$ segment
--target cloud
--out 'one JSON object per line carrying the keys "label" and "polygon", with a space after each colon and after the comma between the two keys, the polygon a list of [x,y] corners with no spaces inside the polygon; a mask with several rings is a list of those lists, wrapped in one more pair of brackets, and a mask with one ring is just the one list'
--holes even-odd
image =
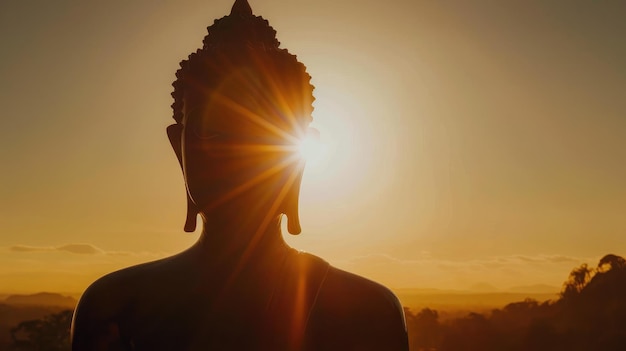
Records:
{"label": "cloud", "polygon": [[501,257],[496,257],[497,262],[502,263],[540,263],[573,263],[575,264],[581,261],[581,258],[574,257],[562,255],[537,255],[533,256],[525,255],[511,255],[513,256]]}
{"label": "cloud", "polygon": [[372,264],[376,265],[395,264],[401,264],[409,261],[404,261],[387,254],[371,254],[367,255],[357,256],[350,259],[349,262],[353,264]]}
{"label": "cloud", "polygon": [[98,254],[105,253],[104,251],[92,245],[88,244],[67,244],[56,247],[56,250],[61,251],[66,251],[71,253],[80,254]]}
{"label": "cloud", "polygon": [[54,251],[54,247],[41,247],[22,245],[17,245],[9,247],[9,250],[13,252],[33,252],[50,251]]}
{"label": "cloud", "polygon": [[486,257],[464,260],[458,260],[427,255],[419,255],[415,258],[402,259],[388,254],[380,253],[349,258],[333,262],[339,267],[363,275],[392,287],[406,287],[410,286],[452,288],[470,287],[478,282],[484,282],[504,288],[521,285],[544,284],[559,286],[567,276],[572,269],[584,262],[593,263],[595,259],[576,257],[558,254],[516,255]]}
{"label": "cloud", "polygon": [[84,243],[73,243],[69,244],[65,244],[58,246],[40,246],[18,245],[10,246],[9,251],[18,253],[39,252],[66,252],[74,254],[87,255],[99,255],[122,256],[130,256],[134,253],[121,251],[105,251],[93,245]]}

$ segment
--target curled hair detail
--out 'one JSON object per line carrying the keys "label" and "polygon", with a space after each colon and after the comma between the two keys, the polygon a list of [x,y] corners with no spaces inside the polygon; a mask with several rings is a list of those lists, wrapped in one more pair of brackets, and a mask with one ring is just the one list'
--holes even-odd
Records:
{"label": "curled hair detail", "polygon": [[176,79],[173,83],[173,117],[177,123],[183,123],[184,102],[194,104],[210,100],[212,93],[219,90],[223,82],[238,75],[240,86],[254,91],[261,99],[264,105],[260,112],[264,118],[271,119],[289,129],[306,127],[311,121],[314,86],[310,84],[311,76],[306,72],[306,67],[285,49],[279,48],[280,44],[276,38],[276,31],[269,25],[268,21],[259,16],[254,16],[246,2],[236,2],[230,15],[216,20],[212,26],[208,27],[208,34],[203,41],[203,46],[180,63],[180,68],[176,73]]}

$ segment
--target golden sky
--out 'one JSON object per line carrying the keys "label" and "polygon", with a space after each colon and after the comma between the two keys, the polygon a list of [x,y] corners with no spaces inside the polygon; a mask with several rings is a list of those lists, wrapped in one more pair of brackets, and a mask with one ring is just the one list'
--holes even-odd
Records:
{"label": "golden sky", "polygon": [[[626,255],[626,22],[624,1],[477,1],[249,0],[255,13],[269,20],[282,44],[306,64],[316,86],[314,122],[327,149],[326,157],[306,169],[301,195],[302,235],[286,238],[292,246],[317,254],[334,264],[396,288],[413,287],[464,289],[483,281],[500,288],[539,283],[560,286],[571,269],[583,262],[594,264],[606,253]],[[0,2],[0,105],[2,112],[0,142],[0,292],[60,291],[77,293],[98,276],[118,268],[175,253],[193,244],[198,234],[184,234],[185,202],[182,175],[164,132],[171,120],[171,84],[180,61],[201,45],[207,26],[230,11],[233,0],[156,1],[152,0],[86,2],[75,0],[30,2],[9,0]]]}

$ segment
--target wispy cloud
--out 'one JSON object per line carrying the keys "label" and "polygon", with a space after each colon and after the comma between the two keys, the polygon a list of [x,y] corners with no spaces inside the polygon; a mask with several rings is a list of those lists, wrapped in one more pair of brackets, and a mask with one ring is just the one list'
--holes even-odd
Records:
{"label": "wispy cloud", "polygon": [[59,251],[64,251],[77,254],[101,254],[106,252],[92,245],[88,244],[68,244],[62,245],[54,248]]}
{"label": "wispy cloud", "polygon": [[516,265],[533,263],[542,264],[572,264],[576,265],[580,262],[587,262],[591,258],[585,258],[562,255],[522,255],[498,256],[479,259],[463,260],[457,260],[443,259],[424,255],[420,258],[402,259],[386,254],[369,254],[371,255],[358,256],[350,258],[346,263],[391,264],[413,265],[418,264],[439,265],[443,267],[470,267],[474,269],[482,267],[495,267],[507,265]]}
{"label": "wispy cloud", "polygon": [[10,247],[9,246],[9,250],[13,252],[34,252],[49,251],[53,251],[56,249],[53,247],[42,247],[23,245],[15,245]]}
{"label": "wispy cloud", "polygon": [[581,258],[574,257],[570,256],[560,255],[537,255],[533,256],[525,255],[514,255],[506,257],[498,257],[498,261],[502,263],[507,262],[513,262],[536,263],[575,263],[580,262]]}
{"label": "wispy cloud", "polygon": [[70,244],[65,244],[57,246],[40,246],[18,245],[10,246],[9,251],[18,253],[41,252],[66,252],[74,254],[87,255],[99,255],[122,256],[130,256],[135,254],[131,252],[119,251],[106,251],[90,244],[82,243],[72,243]]}
{"label": "wispy cloud", "polygon": [[435,257],[431,255],[420,255],[416,258],[403,259],[386,254],[365,255],[334,262],[340,267],[366,276],[394,287],[416,286],[427,287],[468,287],[478,282],[486,282],[504,288],[521,285],[527,285],[540,283],[558,286],[562,283],[572,269],[583,263],[595,264],[595,259],[555,254],[533,255],[517,255],[486,257],[467,260],[458,260]]}

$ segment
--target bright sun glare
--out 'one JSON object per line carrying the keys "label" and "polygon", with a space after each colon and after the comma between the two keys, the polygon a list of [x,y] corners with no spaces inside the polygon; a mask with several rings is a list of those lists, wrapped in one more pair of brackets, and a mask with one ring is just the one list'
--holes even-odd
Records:
{"label": "bright sun glare", "polygon": [[323,145],[320,141],[320,136],[318,130],[313,128],[309,128],[305,136],[300,141],[298,146],[298,150],[299,156],[307,162],[307,164],[315,163],[319,161],[324,157],[324,149]]}

